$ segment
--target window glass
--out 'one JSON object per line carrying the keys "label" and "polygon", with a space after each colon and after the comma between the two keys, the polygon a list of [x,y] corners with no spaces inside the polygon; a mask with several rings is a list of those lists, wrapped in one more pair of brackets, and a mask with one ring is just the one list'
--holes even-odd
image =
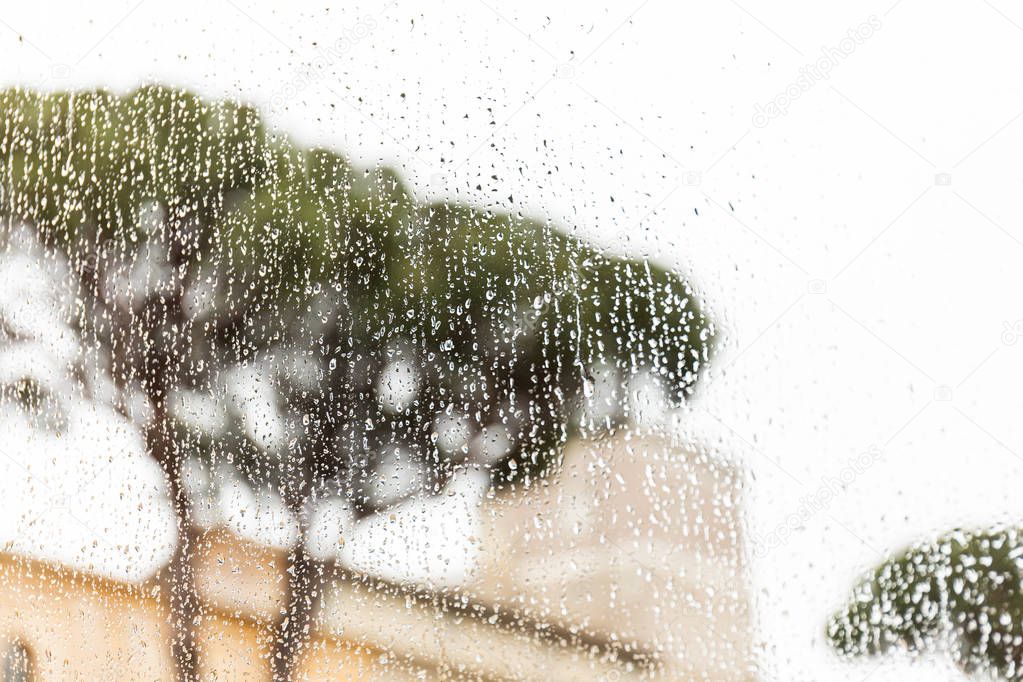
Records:
{"label": "window glass", "polygon": [[310,2],[108,0],[100,3],[8,3],[0,17],[0,215],[0,627],[3,679],[288,680],[950,680],[1023,678],[1023,600],[1018,403],[1022,231],[1017,229],[1023,12],[1007,2],[681,3]]}

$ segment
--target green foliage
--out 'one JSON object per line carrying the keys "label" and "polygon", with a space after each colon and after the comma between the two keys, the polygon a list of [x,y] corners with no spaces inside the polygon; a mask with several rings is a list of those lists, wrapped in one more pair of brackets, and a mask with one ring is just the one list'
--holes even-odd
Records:
{"label": "green foliage", "polygon": [[[20,90],[0,91],[0,215],[35,226],[46,243],[65,252],[87,298],[79,325],[111,358],[109,367],[123,387],[140,386],[153,401],[178,387],[217,394],[219,373],[241,364],[263,362],[285,412],[291,410],[294,426],[288,448],[295,449],[310,429],[328,430],[313,453],[319,479],[355,468],[372,469],[374,455],[394,441],[406,444],[436,471],[449,471],[459,458],[437,452],[431,426],[439,413],[464,412],[476,434],[498,422],[511,427],[512,449],[492,469],[499,482],[546,472],[568,432],[594,366],[616,368],[621,382],[635,369],[649,367],[677,402],[689,393],[710,351],[713,332],[681,276],[650,264],[606,255],[546,223],[446,203],[420,204],[391,169],[358,170],[333,151],[303,148],[269,131],[255,110],[232,102],[210,102],[184,91],[151,85],[120,96],[103,91],[43,94]],[[184,426],[178,440],[200,450],[225,451],[254,476],[282,454],[234,427],[226,434],[190,432]],[[415,400],[395,415],[383,409],[373,392],[383,367],[402,357],[423,373]],[[295,362],[314,366],[314,381],[299,380]]]}
{"label": "green foliage", "polygon": [[829,622],[827,634],[832,645],[844,655],[878,654],[900,647],[916,652],[946,647],[957,664],[966,672],[989,670],[1003,679],[1023,679],[1023,536],[1017,528],[985,532],[954,531],[932,542],[918,544],[884,563],[858,586],[848,607]]}

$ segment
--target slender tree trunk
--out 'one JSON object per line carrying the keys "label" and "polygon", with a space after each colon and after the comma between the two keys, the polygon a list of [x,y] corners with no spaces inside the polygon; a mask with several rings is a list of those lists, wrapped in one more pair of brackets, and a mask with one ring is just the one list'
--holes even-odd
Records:
{"label": "slender tree trunk", "polygon": [[[313,622],[314,606],[322,596],[323,574],[308,552],[309,526],[309,510],[315,476],[317,455],[322,455],[326,448],[335,448],[339,426],[339,407],[342,403],[335,398],[335,390],[327,389],[302,408],[306,415],[312,417],[283,477],[282,493],[285,503],[298,522],[298,537],[288,556],[288,583],[285,598],[285,610],[275,629],[274,650],[272,656],[273,682],[292,682],[307,650]],[[325,337],[324,346],[328,353],[339,349],[341,341],[341,328],[337,326]],[[325,381],[343,382],[343,371],[324,357]]]}
{"label": "slender tree trunk", "polygon": [[306,541],[308,529],[303,527],[299,539],[288,554],[288,582],[286,590],[286,606],[284,614],[275,627],[274,650],[271,663],[273,682],[290,682],[294,679],[299,666],[307,650],[312,624],[314,604],[320,595],[320,575],[315,564],[307,550]]}
{"label": "slender tree trunk", "polygon": [[315,419],[307,428],[305,436],[284,476],[283,495],[285,503],[298,522],[298,536],[288,555],[288,581],[285,596],[285,609],[275,628],[274,649],[272,657],[272,678],[274,682],[292,682],[307,649],[312,622],[314,605],[320,597],[321,575],[308,552],[308,541],[310,532],[309,505],[313,482],[313,463],[317,449],[326,447],[327,438],[324,432],[326,425],[322,419]]}
{"label": "slender tree trunk", "polygon": [[161,465],[168,480],[170,497],[177,521],[176,547],[167,569],[165,588],[168,594],[167,602],[171,613],[172,636],[171,645],[175,666],[175,678],[177,682],[199,682],[198,663],[195,642],[195,627],[199,612],[199,606],[192,561],[193,539],[190,504],[182,479],[182,458],[172,442],[165,398],[158,398],[154,403],[153,419],[146,433],[147,447],[151,456]]}
{"label": "slender tree trunk", "polygon": [[[320,595],[319,573],[308,551],[309,523],[308,504],[312,483],[312,453],[301,447],[291,470],[286,472],[283,493],[285,502],[298,523],[298,536],[288,555],[288,578],[285,596],[285,609],[275,628],[274,649],[271,661],[273,682],[292,682],[308,645],[312,621],[314,604]],[[315,448],[320,434],[315,434],[311,437]]]}

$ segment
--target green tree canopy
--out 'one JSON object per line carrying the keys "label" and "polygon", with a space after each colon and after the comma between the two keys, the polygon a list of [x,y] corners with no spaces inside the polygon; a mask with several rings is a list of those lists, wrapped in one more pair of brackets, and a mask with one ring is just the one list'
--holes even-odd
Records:
{"label": "green tree canopy", "polygon": [[827,633],[830,643],[846,656],[875,655],[899,648],[914,652],[945,650],[965,672],[990,671],[1003,679],[1023,679],[1023,535],[1015,528],[981,532],[953,531],[933,541],[918,544],[879,565],[855,590],[847,608],[835,615],[829,623]]}
{"label": "green tree canopy", "polygon": [[[676,400],[685,397],[709,351],[711,329],[681,276],[653,265],[607,255],[543,222],[446,203],[420,204],[390,169],[358,170],[333,151],[301,149],[285,137],[270,132],[253,109],[230,102],[208,102],[186,92],[153,85],[121,96],[102,91],[46,94],[11,89],[0,94],[0,211],[35,226],[49,243],[63,249],[100,306],[88,308],[82,322],[104,347],[122,349],[112,368],[123,384],[152,382],[156,365],[173,366],[174,382],[208,390],[218,369],[255,359],[261,350],[315,343],[309,333],[323,333],[325,323],[343,326],[346,362],[371,381],[348,387],[364,397],[357,419],[380,437],[391,437],[391,416],[369,396],[374,371],[402,353],[421,371],[419,394],[397,420],[422,433],[439,412],[456,408],[479,428],[496,419],[515,424],[514,447],[495,469],[499,480],[510,478],[507,463],[518,460],[518,475],[544,470],[594,366],[611,366],[624,376],[641,366],[651,368]],[[146,310],[141,299],[156,292],[180,294],[184,309],[180,320],[164,306]],[[124,313],[108,302],[115,297],[133,298],[133,309]],[[257,454],[265,444],[231,445]]]}

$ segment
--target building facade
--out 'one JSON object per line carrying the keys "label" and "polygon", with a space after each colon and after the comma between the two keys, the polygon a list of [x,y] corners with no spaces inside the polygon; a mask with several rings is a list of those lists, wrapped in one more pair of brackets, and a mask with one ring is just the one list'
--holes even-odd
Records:
{"label": "building facade", "polygon": [[[623,436],[608,441],[570,444],[559,474],[527,488],[485,497],[478,511],[482,520],[476,568],[456,590],[387,581],[325,562],[320,568],[328,578],[316,608],[311,647],[299,666],[299,680],[426,680],[430,679],[605,680],[649,679],[738,681],[753,680],[749,599],[741,527],[741,478],[734,465],[689,451],[662,438]],[[0,644],[3,648],[2,682],[38,680],[173,680],[165,589],[160,575],[139,584],[120,583],[36,559],[0,554]],[[284,552],[238,538],[221,528],[202,532],[193,556],[202,606],[197,639],[203,680],[268,680],[272,625],[283,604],[286,565]]]}

